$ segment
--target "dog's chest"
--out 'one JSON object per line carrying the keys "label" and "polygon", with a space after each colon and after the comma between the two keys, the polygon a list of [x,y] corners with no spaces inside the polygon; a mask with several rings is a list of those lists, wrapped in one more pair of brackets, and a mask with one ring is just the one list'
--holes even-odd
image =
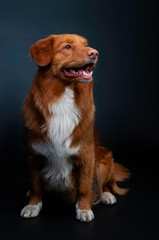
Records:
{"label": "dog's chest", "polygon": [[49,125],[48,130],[48,137],[56,149],[57,147],[64,146],[69,152],[70,142],[70,136],[74,129],[79,123],[80,114],[79,110],[75,104],[74,99],[74,94],[72,90],[68,88],[66,88],[64,93],[60,100],[49,107],[49,110],[52,115]]}
{"label": "dog's chest", "polygon": [[77,154],[80,146],[76,147],[70,147],[72,140],[71,135],[75,127],[79,124],[80,116],[80,112],[75,104],[74,99],[74,95],[73,91],[68,88],[66,88],[64,93],[60,100],[49,107],[49,110],[52,116],[48,125],[48,129],[47,133],[48,141],[37,146],[34,145],[34,149],[38,147],[38,152],[44,155],[47,159],[47,163],[43,171],[43,175],[46,180],[46,186],[48,189],[55,188],[60,190],[64,190],[65,188],[69,187],[69,175],[72,170],[72,165],[69,158],[73,155]]}

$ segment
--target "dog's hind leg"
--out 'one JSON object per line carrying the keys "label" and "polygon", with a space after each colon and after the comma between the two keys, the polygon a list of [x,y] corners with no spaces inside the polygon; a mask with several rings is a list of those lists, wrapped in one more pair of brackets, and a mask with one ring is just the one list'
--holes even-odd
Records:
{"label": "dog's hind leg", "polygon": [[104,186],[103,188],[103,192],[101,198],[101,202],[107,205],[112,205],[116,203],[116,199],[114,195],[112,194],[107,186]]}
{"label": "dog's hind leg", "polygon": [[129,170],[117,163],[114,163],[113,157],[111,152],[109,152],[107,148],[99,146],[96,149],[96,158],[95,175],[96,185],[95,189],[98,189],[98,193],[99,197],[97,203],[101,201],[102,202],[106,204],[112,205],[112,204],[116,203],[116,199],[114,195],[125,195],[128,190],[124,188],[119,188],[116,183],[116,181],[122,181],[129,177],[131,175],[130,174]]}

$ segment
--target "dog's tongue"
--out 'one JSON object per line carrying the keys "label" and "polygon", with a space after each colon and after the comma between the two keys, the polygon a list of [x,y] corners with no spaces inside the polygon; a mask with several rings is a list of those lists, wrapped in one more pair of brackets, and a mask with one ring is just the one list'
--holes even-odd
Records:
{"label": "dog's tongue", "polygon": [[79,69],[78,72],[80,75],[83,75],[83,69]]}
{"label": "dog's tongue", "polygon": [[87,70],[84,71],[83,69],[79,69],[78,72],[80,75],[86,75],[84,74],[90,75],[91,73]]}

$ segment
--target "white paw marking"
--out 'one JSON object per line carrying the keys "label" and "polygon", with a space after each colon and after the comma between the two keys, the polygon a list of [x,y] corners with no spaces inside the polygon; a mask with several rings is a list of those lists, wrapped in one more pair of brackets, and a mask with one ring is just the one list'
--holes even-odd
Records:
{"label": "white paw marking", "polygon": [[93,210],[82,209],[84,210],[79,209],[77,204],[76,207],[76,219],[77,219],[83,222],[88,222],[93,220],[94,219],[94,215],[92,211]]}
{"label": "white paw marking", "polygon": [[25,206],[22,210],[20,214],[22,217],[27,218],[35,217],[39,215],[40,211],[42,208],[42,202],[41,202],[36,205],[32,205],[30,204]]}
{"label": "white paw marking", "polygon": [[116,203],[116,199],[114,195],[109,192],[103,192],[102,197],[101,199],[102,203],[111,205],[115,203]]}

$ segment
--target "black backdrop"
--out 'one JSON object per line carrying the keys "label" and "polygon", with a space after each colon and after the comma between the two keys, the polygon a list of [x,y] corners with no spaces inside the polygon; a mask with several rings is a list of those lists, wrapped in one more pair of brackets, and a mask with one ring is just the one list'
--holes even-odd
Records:
{"label": "black backdrop", "polygon": [[[25,192],[29,185],[29,181],[25,150],[22,140],[22,122],[21,109],[24,98],[30,88],[32,79],[36,70],[36,65],[28,55],[29,46],[38,40],[51,34],[70,33],[76,33],[87,38],[90,45],[100,51],[99,60],[94,75],[95,83],[94,94],[96,106],[96,121],[100,131],[101,143],[108,146],[114,153],[115,158],[133,171],[133,176],[128,185],[132,189],[127,197],[131,204],[136,204],[133,209],[129,210],[129,204],[127,211],[133,212],[126,219],[137,218],[139,222],[128,221],[124,222],[122,217],[117,219],[126,224],[128,230],[122,239],[144,239],[152,234],[156,233],[156,223],[157,209],[147,208],[157,202],[158,193],[157,188],[158,172],[156,166],[158,159],[158,153],[157,149],[159,137],[158,119],[158,104],[157,100],[158,90],[157,54],[156,50],[157,44],[157,1],[139,0],[67,0],[69,1],[59,0],[11,1],[8,0],[1,2],[0,11],[0,124],[0,136],[2,200],[2,211],[4,227],[2,233],[2,237],[12,236],[16,239],[22,236],[22,231],[14,230],[20,225],[24,231],[33,231],[32,226],[39,226],[37,222],[28,222],[26,228],[26,221],[19,219],[19,212],[25,201]],[[92,227],[84,227],[87,235],[94,236],[100,232],[91,233]],[[110,220],[107,216],[107,221],[112,223],[112,230],[114,225],[112,212],[108,209],[105,214],[109,211]],[[64,216],[60,214],[59,223],[62,227],[63,217],[67,221],[67,211]],[[133,215],[135,207],[138,203],[137,198],[142,206],[137,208],[138,214]],[[105,227],[105,236],[111,236],[112,232]],[[73,225],[79,234],[83,233],[79,226]],[[7,226],[8,218],[12,232],[7,232]],[[131,235],[131,225],[138,230]],[[153,219],[152,227],[148,225],[148,218]],[[58,239],[62,237],[57,230],[56,234]],[[117,221],[115,227],[122,229]],[[14,218],[18,224],[13,226]],[[65,237],[72,237],[69,232]],[[85,235],[81,235],[79,239],[83,239]],[[98,209],[97,214],[102,210]],[[147,227],[145,232],[145,222]],[[137,228],[138,224],[142,227]],[[96,228],[101,231],[104,229]]]}

